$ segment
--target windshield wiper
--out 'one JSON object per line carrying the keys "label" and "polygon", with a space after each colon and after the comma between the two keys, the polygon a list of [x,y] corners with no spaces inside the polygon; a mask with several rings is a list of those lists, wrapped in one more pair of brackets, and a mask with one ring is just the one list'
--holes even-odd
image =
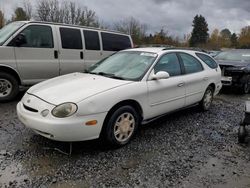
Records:
{"label": "windshield wiper", "polygon": [[114,74],[102,72],[89,72],[90,74],[94,74],[103,76],[116,79],[125,80],[124,78],[117,76]]}

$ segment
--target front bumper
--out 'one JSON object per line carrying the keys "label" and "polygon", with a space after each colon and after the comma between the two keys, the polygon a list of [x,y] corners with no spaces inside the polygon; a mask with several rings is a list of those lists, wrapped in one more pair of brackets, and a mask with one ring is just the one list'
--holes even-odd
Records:
{"label": "front bumper", "polygon": [[[26,127],[30,128],[40,135],[53,140],[61,141],[65,141],[69,142],[78,141],[90,140],[98,138],[100,134],[104,120],[107,114],[107,112],[96,114],[89,115],[85,116],[80,116],[74,115],[70,117],[64,118],[56,118],[49,113],[45,118],[41,114],[41,110],[44,109],[49,109],[51,113],[53,106],[35,97],[31,96],[30,95],[32,102],[35,98],[36,104],[29,104],[30,106],[34,105],[38,107],[38,113],[27,110],[24,106],[27,96],[25,96],[23,100],[17,104],[17,114],[19,119]],[[90,126],[85,125],[86,122],[91,120],[97,120],[97,124]],[[41,107],[42,105],[42,109],[39,109]]]}

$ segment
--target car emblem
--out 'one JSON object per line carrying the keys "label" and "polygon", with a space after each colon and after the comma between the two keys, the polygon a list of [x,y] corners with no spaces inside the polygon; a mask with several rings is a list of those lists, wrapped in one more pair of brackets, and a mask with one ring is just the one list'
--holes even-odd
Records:
{"label": "car emblem", "polygon": [[27,103],[30,103],[32,101],[29,99],[28,98]]}

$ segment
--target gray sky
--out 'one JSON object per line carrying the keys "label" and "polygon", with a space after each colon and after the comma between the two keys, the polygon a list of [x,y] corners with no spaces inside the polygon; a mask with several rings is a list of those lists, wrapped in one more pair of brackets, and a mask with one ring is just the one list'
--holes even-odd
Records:
{"label": "gray sky", "polygon": [[[208,23],[210,32],[216,28],[221,29],[228,28],[232,32],[239,33],[241,28],[250,24],[250,0],[72,0],[95,11],[101,22],[110,23],[132,16],[142,23],[147,24],[149,31],[153,33],[158,31],[162,28],[168,31],[170,35],[182,37],[185,34],[190,33],[192,29],[192,20],[196,14],[200,14],[204,16]],[[4,11],[6,16],[10,17],[14,9],[18,4],[22,4],[22,0],[0,0],[0,6]],[[34,3],[34,10],[35,8],[35,3]],[[35,2],[34,0],[30,1]]]}

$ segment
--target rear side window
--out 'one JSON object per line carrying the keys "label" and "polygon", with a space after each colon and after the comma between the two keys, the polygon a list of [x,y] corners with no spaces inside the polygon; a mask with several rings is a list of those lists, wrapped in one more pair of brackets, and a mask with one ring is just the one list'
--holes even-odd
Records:
{"label": "rear side window", "polygon": [[199,72],[203,70],[203,68],[200,62],[194,57],[188,54],[184,53],[179,53],[180,56],[182,60],[185,70],[186,74],[194,73]]}
{"label": "rear side window", "polygon": [[60,28],[60,32],[62,45],[62,48],[67,49],[82,49],[82,41],[81,34],[79,29],[64,28]]}
{"label": "rear side window", "polygon": [[103,46],[103,50],[106,51],[116,51],[123,50],[129,48],[131,48],[131,44],[130,40],[128,36],[115,34],[102,32],[101,34]]}
{"label": "rear side window", "polygon": [[26,27],[21,33],[25,35],[26,39],[26,43],[20,46],[23,47],[42,48],[53,48],[54,46],[53,41],[53,37],[52,30],[50,26],[38,25],[31,25],[27,27]]}
{"label": "rear side window", "polygon": [[84,33],[85,45],[86,49],[89,50],[100,50],[100,44],[99,39],[98,32],[94,31],[84,30],[83,33]]}
{"label": "rear side window", "polygon": [[212,58],[207,55],[199,53],[196,53],[197,56],[205,63],[211,68],[214,69],[218,67],[218,65]]}

